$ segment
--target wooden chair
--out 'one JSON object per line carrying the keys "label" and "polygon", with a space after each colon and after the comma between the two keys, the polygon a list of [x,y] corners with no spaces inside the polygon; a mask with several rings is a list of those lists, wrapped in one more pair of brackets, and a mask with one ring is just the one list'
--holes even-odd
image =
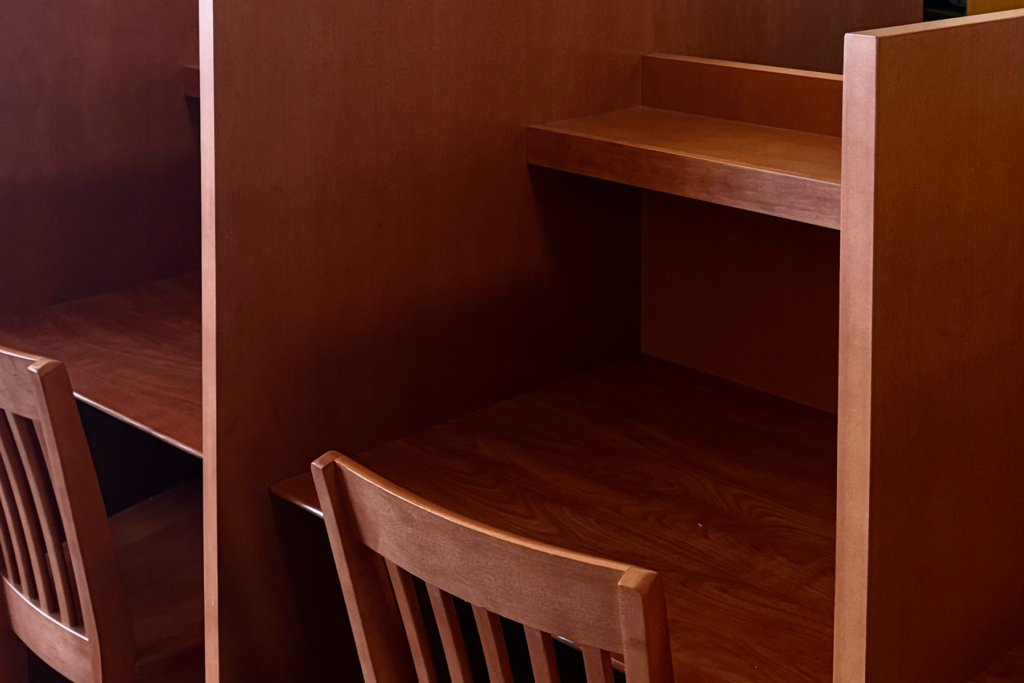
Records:
{"label": "wooden chair", "polygon": [[25,646],[72,682],[118,683],[142,680],[185,682],[202,681],[203,651],[202,548],[201,486],[196,482],[186,484],[108,518],[66,370],[62,363],[0,348],[0,540],[4,601],[0,648],[4,683],[25,679]]}
{"label": "wooden chair", "polygon": [[654,572],[553,547],[489,527],[439,507],[388,482],[345,456],[330,452],[313,463],[313,471],[366,683],[434,683],[438,681],[412,576],[424,580],[453,683],[470,683],[473,678],[452,597],[471,603],[491,683],[512,683],[512,674],[499,616],[523,624],[536,683],[558,683],[552,636],[568,639],[582,650],[588,683],[612,683],[612,653],[622,653],[627,683],[671,683],[673,676],[664,594],[659,576]]}

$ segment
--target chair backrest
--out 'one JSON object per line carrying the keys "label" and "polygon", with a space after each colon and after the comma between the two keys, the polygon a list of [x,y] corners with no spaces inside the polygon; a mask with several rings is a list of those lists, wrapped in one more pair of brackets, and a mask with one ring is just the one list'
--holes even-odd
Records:
{"label": "chair backrest", "polygon": [[612,683],[612,653],[622,654],[627,683],[672,683],[673,675],[664,594],[659,576],[652,571],[568,551],[507,533],[445,510],[391,483],[344,456],[330,452],[313,463],[313,472],[366,682],[371,683],[436,683],[437,676],[412,577],[424,581],[453,683],[470,683],[472,677],[453,597],[471,603],[491,683],[512,683],[511,670],[499,617],[523,624],[536,683],[558,683],[552,636],[568,639],[582,650],[588,683]]}
{"label": "chair backrest", "polygon": [[72,681],[134,681],[135,652],[132,625],[117,567],[113,543],[96,475],[66,370],[61,363],[0,347],[0,510],[0,553],[7,610],[15,633],[37,655]]}

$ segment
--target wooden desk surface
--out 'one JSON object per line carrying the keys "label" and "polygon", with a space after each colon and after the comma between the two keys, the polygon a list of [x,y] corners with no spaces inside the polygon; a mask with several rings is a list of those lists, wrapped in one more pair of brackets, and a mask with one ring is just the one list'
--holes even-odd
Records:
{"label": "wooden desk surface", "polygon": [[0,345],[57,359],[66,363],[77,398],[201,458],[202,440],[201,319],[200,277],[197,272],[132,288],[72,301],[25,314],[0,319]]}
{"label": "wooden desk surface", "polygon": [[[831,680],[836,470],[835,417],[658,360],[645,358],[616,363],[435,427],[356,456],[358,460],[402,486],[451,509],[493,525],[557,545],[641,565],[662,572],[666,585],[678,681],[693,682],[823,683]],[[308,478],[297,478],[276,486],[275,493],[316,513],[318,506]]]}
{"label": "wooden desk surface", "polygon": [[[639,564],[662,572],[666,585],[677,680],[688,683],[831,681],[834,565],[834,417],[652,359],[615,363],[356,456],[361,461],[409,490],[490,524],[559,545]],[[274,494],[322,517],[311,475],[305,473],[275,485]],[[996,662],[972,683],[1024,683],[1024,644]]]}

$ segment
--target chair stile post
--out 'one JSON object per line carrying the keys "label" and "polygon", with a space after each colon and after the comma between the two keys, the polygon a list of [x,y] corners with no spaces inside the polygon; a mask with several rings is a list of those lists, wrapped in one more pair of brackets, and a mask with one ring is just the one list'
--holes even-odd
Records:
{"label": "chair stile post", "polygon": [[619,594],[624,646],[624,664],[627,681],[649,683],[675,683],[663,583],[657,573],[631,566],[619,582]]}
{"label": "chair stile post", "polygon": [[338,453],[329,453],[313,463],[312,470],[318,494],[323,504],[324,516],[363,672],[366,683],[410,683],[416,680],[416,673],[408,648],[403,642],[404,630],[383,560],[363,545],[353,524],[344,484],[334,463]]}

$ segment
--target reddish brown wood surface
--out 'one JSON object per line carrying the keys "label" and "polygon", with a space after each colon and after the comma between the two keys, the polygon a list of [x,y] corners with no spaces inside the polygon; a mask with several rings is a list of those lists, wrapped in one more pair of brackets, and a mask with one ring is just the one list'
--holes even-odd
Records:
{"label": "reddish brown wood surface", "polygon": [[[677,680],[698,681],[820,683],[830,680],[832,661],[832,598],[834,565],[835,417],[658,360],[648,358],[617,362],[357,455],[357,461],[424,498],[485,523],[562,547],[649,567],[664,576]],[[311,509],[316,499],[308,475],[282,489]]]}
{"label": "reddish brown wood surface", "polygon": [[191,274],[48,307],[34,312],[0,319],[0,344],[61,360],[67,365],[74,391],[80,399],[199,457],[202,447],[200,282],[198,274]]}
{"label": "reddish brown wood surface", "polygon": [[1012,650],[986,669],[982,674],[972,681],[972,683],[1024,683],[1024,644]]}
{"label": "reddish brown wood surface", "polygon": [[843,36],[848,32],[920,22],[923,14],[921,0],[859,0],[855,3],[814,0],[759,0],[753,3],[748,0],[655,0],[655,51],[784,67],[841,73],[843,69]]}
{"label": "reddish brown wood surface", "polygon": [[639,191],[527,166],[524,127],[641,104],[641,56],[650,52],[651,8],[629,0],[529,0],[488,5],[477,1],[382,3],[377,0],[309,0],[298,12],[292,0],[265,0],[255,13],[249,0],[201,0],[203,47],[201,62],[205,209],[205,438],[211,683],[247,683],[254,680],[326,680],[345,665],[303,635],[267,488],[332,448],[352,453],[636,350],[639,337]]}
{"label": "reddish brown wood surface", "polygon": [[[198,479],[125,510],[108,520],[88,444],[80,421],[66,367],[55,361],[0,347],[0,547],[4,560],[0,573],[6,615],[2,624],[49,666],[76,683],[102,680],[115,683],[196,681],[202,665],[203,630],[201,485]],[[0,679],[13,683],[11,666],[2,663]]]}
{"label": "reddish brown wood surface", "polygon": [[0,32],[0,124],[0,236],[0,316],[187,272],[199,267],[200,198],[199,193],[199,157],[195,125],[181,90],[180,66],[197,63],[197,6],[190,0],[171,0],[154,4],[100,0],[70,4],[56,0],[4,3]]}
{"label": "reddish brown wood surface", "polygon": [[645,352],[820,409],[835,413],[837,397],[839,233],[803,224],[648,191],[643,196],[642,319],[642,345]]}
{"label": "reddish brown wood surface", "polygon": [[831,74],[667,54],[653,54],[644,57],[644,106],[659,108],[837,137],[841,135],[842,117],[842,76]]}
{"label": "reddish brown wood surface", "polygon": [[839,451],[839,503],[836,683],[960,683],[976,674],[998,655],[1024,639],[1024,429],[1024,356],[1020,351],[1024,336],[1023,193],[1024,151],[1024,10],[850,36],[847,41],[843,187]]}
{"label": "reddish brown wood surface", "polygon": [[839,213],[840,142],[837,138],[645,107],[639,107],[570,120],[560,121],[531,127],[528,133],[530,163],[536,165],[805,222],[838,229]]}

